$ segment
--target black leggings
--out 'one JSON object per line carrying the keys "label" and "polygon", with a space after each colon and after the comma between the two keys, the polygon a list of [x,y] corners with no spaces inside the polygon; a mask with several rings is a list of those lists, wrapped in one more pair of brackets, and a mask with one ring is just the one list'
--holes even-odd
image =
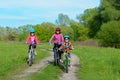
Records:
{"label": "black leggings", "polygon": [[[54,42],[53,53],[56,47],[58,47],[58,48],[62,45],[60,44],[55,44]],[[62,53],[63,55],[63,51],[58,50],[59,56],[60,60],[61,58]]]}

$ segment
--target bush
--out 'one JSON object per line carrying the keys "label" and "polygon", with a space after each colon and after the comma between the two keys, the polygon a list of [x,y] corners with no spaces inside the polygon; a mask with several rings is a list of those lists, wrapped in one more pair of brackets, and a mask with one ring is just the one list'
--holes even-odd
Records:
{"label": "bush", "polygon": [[107,23],[104,23],[101,27],[101,29],[99,33],[97,34],[97,38],[99,38],[102,45],[104,46],[108,46],[118,48],[120,48],[120,24],[119,26],[120,21],[111,21]]}
{"label": "bush", "polygon": [[88,38],[88,32],[89,32],[88,28],[85,27],[81,25],[82,26],[80,26],[76,29],[78,29],[78,36],[79,34],[78,40],[81,41],[89,39]]}

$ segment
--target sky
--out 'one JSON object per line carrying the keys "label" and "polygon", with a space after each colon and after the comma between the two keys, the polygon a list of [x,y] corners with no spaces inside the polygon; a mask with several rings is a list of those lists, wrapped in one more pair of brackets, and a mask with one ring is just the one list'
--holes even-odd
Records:
{"label": "sky", "polygon": [[33,24],[31,25],[39,24],[43,22],[48,22],[55,23],[55,22],[58,18],[58,14],[62,13],[63,14],[68,15],[71,20],[77,20],[76,17],[78,15],[83,13],[85,9],[94,8],[94,7],[98,7],[100,3],[100,0],[0,0],[0,26],[1,26],[7,27],[5,26],[13,27],[17,27],[28,24]]}

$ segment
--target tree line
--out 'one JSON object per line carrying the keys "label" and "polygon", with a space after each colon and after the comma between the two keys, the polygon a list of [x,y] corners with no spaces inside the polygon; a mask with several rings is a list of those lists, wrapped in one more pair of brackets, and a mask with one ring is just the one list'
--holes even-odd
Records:
{"label": "tree line", "polygon": [[17,28],[5,27],[0,27],[0,40],[5,40],[20,41],[25,40],[29,32],[30,27],[33,27],[35,30],[39,40],[44,41],[49,41],[49,39],[54,32],[55,32],[55,28],[56,26],[60,26],[63,34],[64,35],[66,34],[71,36],[71,39],[75,41],[79,41],[88,39],[92,38],[96,39],[104,46],[108,46],[113,47],[120,48],[120,24],[119,26],[120,20],[120,0],[101,0],[99,7],[92,8],[90,9],[86,9],[83,14],[77,15],[76,17],[78,21],[70,20],[70,18],[66,15],[61,13],[58,15],[58,19],[56,20],[56,24],[55,24],[48,22],[44,22],[40,24],[32,25],[27,25],[21,26]]}

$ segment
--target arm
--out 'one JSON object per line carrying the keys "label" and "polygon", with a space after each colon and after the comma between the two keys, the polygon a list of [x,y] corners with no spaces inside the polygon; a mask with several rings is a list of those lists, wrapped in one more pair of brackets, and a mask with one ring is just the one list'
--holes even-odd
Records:
{"label": "arm", "polygon": [[53,40],[54,36],[54,34],[53,34],[49,41],[50,42]]}
{"label": "arm", "polygon": [[35,36],[36,44],[38,44],[38,39],[36,35]]}
{"label": "arm", "polygon": [[65,45],[63,43],[59,48],[59,50],[66,48],[65,47]]}
{"label": "arm", "polygon": [[73,50],[74,49],[72,43],[70,43],[70,48],[69,46],[70,50]]}
{"label": "arm", "polygon": [[26,40],[26,43],[28,43],[30,38],[30,35],[29,35]]}

